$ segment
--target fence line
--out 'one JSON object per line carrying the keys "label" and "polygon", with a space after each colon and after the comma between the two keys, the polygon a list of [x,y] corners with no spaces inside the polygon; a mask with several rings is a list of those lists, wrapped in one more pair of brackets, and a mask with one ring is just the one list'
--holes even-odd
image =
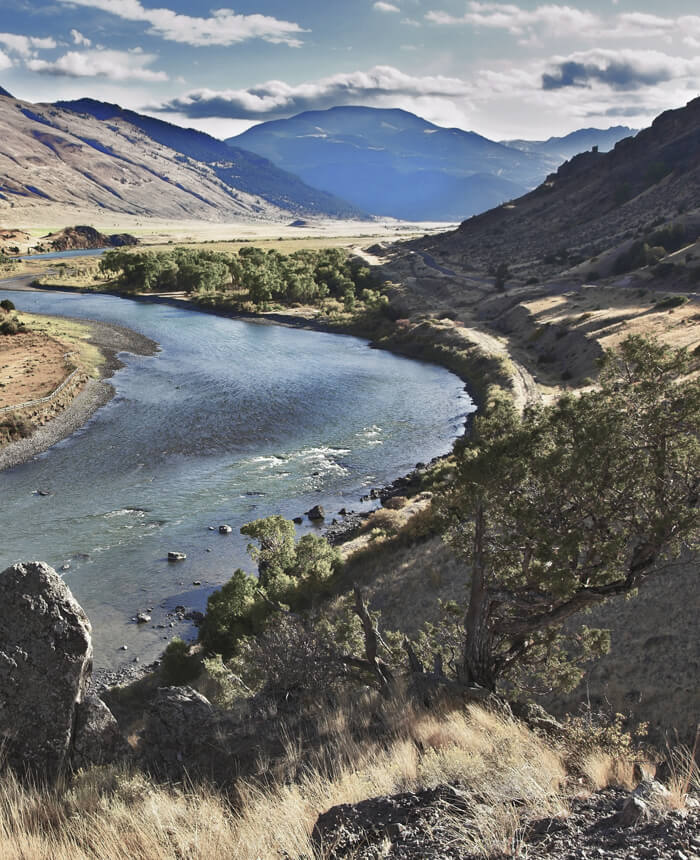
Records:
{"label": "fence line", "polygon": [[[48,402],[56,396],[68,385],[75,375],[79,372],[79,368],[75,368],[69,375],[55,390],[45,397],[19,404],[0,408],[0,414],[32,407],[44,403]],[[63,357],[66,358],[74,353],[68,353]]]}

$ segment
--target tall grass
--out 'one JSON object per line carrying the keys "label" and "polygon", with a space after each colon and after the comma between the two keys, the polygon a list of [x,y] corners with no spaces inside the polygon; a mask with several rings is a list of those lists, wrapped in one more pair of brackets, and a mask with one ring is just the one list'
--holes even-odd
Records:
{"label": "tall grass", "polygon": [[142,775],[113,768],[96,768],[52,789],[24,786],[8,773],[0,779],[0,856],[7,860],[130,860],[236,858],[317,858],[325,855],[312,844],[311,834],[318,815],[339,803],[354,803],[372,797],[433,787],[447,783],[463,786],[468,811],[453,815],[455,838],[484,853],[511,845],[523,816],[562,812],[561,792],[566,776],[560,753],[515,720],[474,706],[436,714],[417,710],[404,701],[384,703],[378,716],[385,728],[380,740],[369,731],[370,717],[377,719],[377,705],[368,698],[318,716],[318,735],[324,741],[307,750],[297,736],[288,734],[283,760],[270,766],[265,779],[234,783],[231,801],[207,785],[158,785]]}

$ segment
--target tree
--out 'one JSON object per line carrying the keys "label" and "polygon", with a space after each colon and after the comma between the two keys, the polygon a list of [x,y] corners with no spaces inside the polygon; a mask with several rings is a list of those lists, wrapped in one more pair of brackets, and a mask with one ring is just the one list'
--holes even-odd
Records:
{"label": "tree", "polygon": [[600,653],[605,644],[604,633],[583,628],[567,636],[562,624],[574,615],[614,596],[633,593],[650,576],[673,571],[672,561],[682,547],[698,540],[700,381],[686,376],[691,368],[689,353],[635,336],[627,339],[617,353],[606,353],[601,371],[600,390],[577,397],[567,396],[554,405],[527,412],[522,418],[504,402],[474,422],[474,431],[458,458],[458,479],[444,506],[450,543],[466,558],[470,569],[470,593],[458,670],[461,681],[491,689],[538,675],[573,687],[580,676],[578,664],[582,655]]}

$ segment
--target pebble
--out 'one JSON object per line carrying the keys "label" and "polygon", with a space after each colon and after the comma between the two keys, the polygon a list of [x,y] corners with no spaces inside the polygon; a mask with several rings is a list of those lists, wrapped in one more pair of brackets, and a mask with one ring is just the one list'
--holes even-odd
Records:
{"label": "pebble", "polygon": [[192,584],[194,585],[192,586],[201,586],[201,581],[199,580],[194,580]]}
{"label": "pebble", "polygon": [[128,649],[128,645],[124,644],[123,644],[120,649],[120,650],[125,651],[129,650]]}

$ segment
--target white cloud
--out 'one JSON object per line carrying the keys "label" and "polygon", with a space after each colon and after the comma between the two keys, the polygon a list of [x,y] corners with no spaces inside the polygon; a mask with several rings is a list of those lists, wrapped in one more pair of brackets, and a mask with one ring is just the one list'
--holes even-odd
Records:
{"label": "white cloud", "polygon": [[418,27],[422,26],[420,21],[412,18],[405,18],[401,20],[401,24],[414,27]]}
{"label": "white cloud", "polygon": [[168,77],[165,72],[157,71],[147,68],[157,59],[156,55],[143,53],[139,51],[95,50],[71,51],[52,62],[36,59],[29,60],[26,64],[31,71],[55,76],[75,78],[92,77],[103,77],[116,81],[139,80],[153,82],[166,81]]}
{"label": "white cloud", "polygon": [[149,33],[160,36],[167,40],[198,46],[215,45],[225,46],[256,38],[273,43],[282,43],[295,47],[302,45],[298,37],[305,31],[298,24],[259,14],[239,15],[228,9],[213,10],[210,18],[203,18],[180,14],[166,8],[147,9],[137,0],[59,0],[62,4],[99,9],[129,21],[142,22],[150,25]]}
{"label": "white cloud", "polygon": [[7,33],[0,33],[0,44],[3,44],[11,52],[23,57],[30,57],[36,55],[37,50],[45,50],[55,48],[56,44],[55,40],[51,37],[45,38],[29,37],[24,35]]}
{"label": "white cloud", "polygon": [[375,10],[386,13],[398,13],[401,11],[399,7],[393,4],[388,2],[384,2],[384,0],[377,0],[377,2],[374,2],[373,7]]}
{"label": "white cloud", "polygon": [[603,17],[587,10],[556,4],[543,4],[529,10],[510,3],[470,1],[464,14],[456,16],[443,11],[431,10],[424,16],[430,23],[446,26],[465,25],[480,28],[503,30],[523,41],[532,41],[539,36],[561,37],[568,36],[580,38],[585,37],[608,40],[621,39],[642,39],[679,37],[684,38],[700,33],[700,16],[689,15],[672,18],[641,12],[616,13],[609,17]]}
{"label": "white cloud", "polygon": [[571,7],[551,4],[539,6],[533,9],[524,9],[513,4],[470,2],[466,13],[461,16],[454,16],[448,13],[439,11],[428,11],[425,18],[432,23],[451,26],[460,24],[493,29],[503,29],[513,35],[521,37],[531,37],[536,29],[540,29],[551,35],[562,35],[587,30],[600,25],[600,19],[593,13]]}
{"label": "white cloud", "polygon": [[75,29],[71,29],[70,33],[74,44],[79,46],[86,47],[91,47],[92,43],[90,39],[86,37],[79,31]]}
{"label": "white cloud", "polygon": [[13,66],[12,60],[4,52],[0,50],[0,70],[4,70],[9,68]]}
{"label": "white cloud", "polygon": [[408,75],[391,66],[377,66],[365,72],[342,73],[299,85],[291,85],[279,80],[269,81],[247,89],[217,91],[209,89],[193,90],[153,110],[180,113],[192,118],[219,117],[234,119],[268,119],[287,116],[307,110],[325,109],[337,105],[360,104],[375,104],[386,98],[410,97],[414,98],[439,97],[462,98],[470,92],[470,85],[460,79],[441,76],[416,77]]}

